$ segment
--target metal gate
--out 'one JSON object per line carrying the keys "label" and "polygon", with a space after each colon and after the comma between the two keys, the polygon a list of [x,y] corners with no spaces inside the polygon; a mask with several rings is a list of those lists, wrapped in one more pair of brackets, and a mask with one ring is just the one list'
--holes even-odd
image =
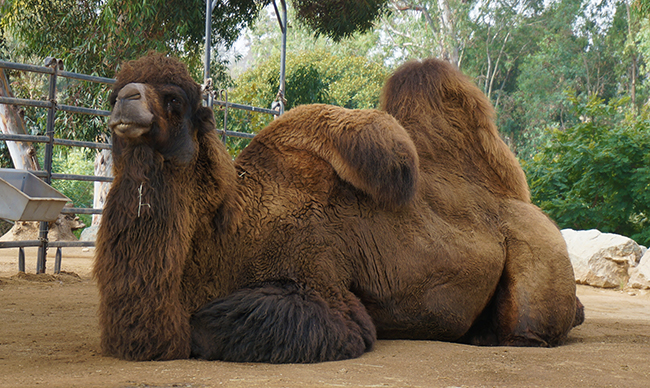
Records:
{"label": "metal gate", "polygon": [[[96,149],[111,149],[111,143],[80,141],[68,139],[55,138],[54,126],[57,112],[61,111],[77,114],[101,116],[110,116],[110,111],[92,108],[60,104],[57,101],[57,77],[63,77],[102,84],[109,86],[115,83],[114,79],[86,75],[63,71],[61,62],[55,59],[49,58],[45,66],[39,66],[0,61],[0,68],[27,72],[40,73],[49,75],[49,92],[46,100],[38,100],[8,97],[0,97],[0,103],[12,105],[33,107],[47,109],[47,118],[45,135],[0,134],[0,141],[14,141],[46,144],[42,170],[29,172],[42,179],[45,183],[50,184],[54,180],[69,180],[103,182],[112,182],[112,177],[52,173],[52,165],[53,149],[55,145]],[[6,241],[0,241],[0,248],[19,248],[18,259],[18,267],[19,271],[25,272],[25,247],[38,247],[36,273],[44,273],[46,269],[47,248],[57,248],[53,273],[60,273],[61,268],[62,248],[67,247],[91,247],[95,245],[94,241],[48,241],[48,221],[41,221],[38,240]],[[228,109],[239,109],[279,116],[280,111],[227,102],[227,94],[207,90],[205,97],[208,104],[223,107],[224,111],[224,129],[217,129],[224,137],[228,136],[244,138],[253,138],[253,134],[231,131],[227,130]],[[77,208],[71,207],[62,209],[61,214],[101,214],[102,209],[90,208]],[[215,99],[219,96],[226,96],[225,100]],[[0,197],[0,201],[8,199]]]}

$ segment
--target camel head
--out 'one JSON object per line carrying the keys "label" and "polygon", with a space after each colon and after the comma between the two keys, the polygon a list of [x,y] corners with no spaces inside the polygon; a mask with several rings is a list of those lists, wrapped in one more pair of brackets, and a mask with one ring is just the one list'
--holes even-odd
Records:
{"label": "camel head", "polygon": [[113,134],[114,154],[119,156],[124,148],[142,146],[151,147],[166,159],[175,159],[187,162],[196,154],[196,133],[202,122],[213,120],[209,109],[201,107],[201,88],[190,76],[184,64],[173,59],[157,54],[153,54],[134,61],[125,63],[119,73],[110,98],[112,110],[108,125]]}

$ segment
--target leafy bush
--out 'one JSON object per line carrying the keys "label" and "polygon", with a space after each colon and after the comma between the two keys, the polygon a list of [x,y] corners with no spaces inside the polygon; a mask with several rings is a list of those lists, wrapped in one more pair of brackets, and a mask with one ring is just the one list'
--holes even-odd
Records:
{"label": "leafy bush", "polygon": [[[92,158],[88,156],[84,150],[79,148],[72,148],[68,149],[62,148],[53,157],[53,173],[62,173],[80,175],[94,175],[94,166]],[[81,207],[92,208],[93,203],[94,189],[93,182],[68,180],[52,180],[52,186],[66,196],[71,199],[75,207]],[[87,225],[91,225],[92,217],[89,215],[78,215],[82,222]]]}
{"label": "leafy bush", "polygon": [[544,142],[533,157],[521,163],[527,175],[533,201],[538,205],[563,228],[584,229],[596,228],[604,232],[611,232],[628,236],[642,244],[648,245],[650,240],[650,120],[646,114],[635,118],[625,116],[622,107],[627,101],[623,99],[611,101],[607,104],[593,95],[584,102],[573,96],[568,96],[579,119],[579,123],[563,131],[556,129],[546,130]]}
{"label": "leafy bush", "polygon": [[[302,104],[325,103],[356,109],[377,107],[381,90],[388,71],[385,67],[371,62],[364,57],[330,53],[324,49],[304,52],[287,58],[286,89],[286,100],[285,111]],[[269,108],[276,97],[279,84],[279,58],[274,56],[267,60],[257,64],[239,77],[233,91],[228,97],[231,102],[246,104],[260,107]],[[228,129],[250,133],[256,133],[272,121],[272,117],[266,114],[229,110]],[[235,155],[247,144],[247,140],[228,138],[228,149]],[[219,109],[216,113],[217,124],[222,122],[223,115]]]}

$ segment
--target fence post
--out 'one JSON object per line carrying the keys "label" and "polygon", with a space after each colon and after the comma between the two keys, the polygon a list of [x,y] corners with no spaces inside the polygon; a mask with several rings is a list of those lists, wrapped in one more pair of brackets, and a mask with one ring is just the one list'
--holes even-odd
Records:
{"label": "fence post", "polygon": [[286,74],[286,51],[287,29],[287,15],[286,0],[281,0],[282,13],[279,10],[276,1],[274,0],[273,4],[277,19],[282,33],[281,44],[281,55],[279,89],[275,100],[272,105],[272,109],[279,112],[278,116],[283,114],[284,112],[286,100],[285,94],[286,90],[285,82]]}
{"label": "fence post", "polygon": [[24,247],[19,247],[18,266],[18,271],[24,273],[25,271],[25,256]]}
{"label": "fence post", "polygon": [[62,250],[62,248],[61,247],[57,247],[55,258],[54,273],[55,274],[60,274],[61,270]]}
{"label": "fence post", "polygon": [[[58,61],[54,58],[47,57],[45,65],[51,67],[54,71],[50,74],[48,99],[50,103],[48,111],[46,129],[46,135],[50,139],[46,144],[44,160],[44,166],[46,173],[45,182],[51,185],[53,147],[54,143],[54,124],[56,112],[56,90],[57,74],[60,67],[62,70],[62,62]],[[39,231],[39,240],[41,244],[38,251],[37,266],[37,273],[45,273],[46,269],[46,261],[48,238],[48,221],[41,221]]]}

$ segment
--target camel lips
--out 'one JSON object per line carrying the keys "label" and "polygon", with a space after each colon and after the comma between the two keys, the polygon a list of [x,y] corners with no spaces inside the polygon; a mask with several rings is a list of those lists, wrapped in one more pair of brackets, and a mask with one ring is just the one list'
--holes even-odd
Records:
{"label": "camel lips", "polygon": [[134,138],[140,136],[149,131],[149,127],[142,126],[132,123],[120,123],[112,126],[112,130],[113,129],[117,135],[129,137]]}

